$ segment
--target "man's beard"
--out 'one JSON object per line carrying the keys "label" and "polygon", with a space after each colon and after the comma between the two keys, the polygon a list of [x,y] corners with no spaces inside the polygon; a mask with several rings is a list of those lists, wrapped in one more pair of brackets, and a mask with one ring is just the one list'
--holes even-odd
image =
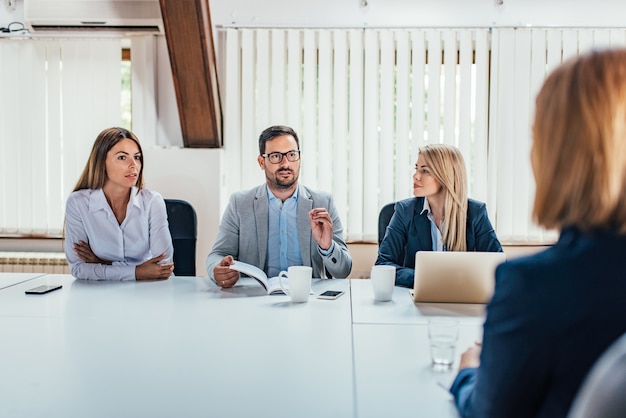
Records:
{"label": "man's beard", "polygon": [[292,187],[296,183],[298,179],[298,175],[292,170],[281,170],[284,171],[288,171],[294,176],[290,179],[283,179],[279,177],[280,170],[275,173],[274,174],[273,178],[266,176],[271,185],[278,189],[288,189]]}

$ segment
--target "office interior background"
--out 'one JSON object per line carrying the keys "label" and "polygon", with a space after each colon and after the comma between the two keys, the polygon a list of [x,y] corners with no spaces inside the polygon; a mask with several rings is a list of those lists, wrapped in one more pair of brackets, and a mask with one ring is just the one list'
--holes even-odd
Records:
{"label": "office interior background", "polygon": [[[258,134],[270,124],[288,124],[300,134],[302,152],[302,183],[332,192],[344,226],[345,237],[355,257],[354,277],[366,276],[375,259],[378,210],[387,203],[412,196],[411,177],[419,146],[433,142],[452,143],[462,150],[468,164],[471,197],[487,202],[489,214],[502,243],[509,246],[547,245],[555,240],[556,232],[540,230],[531,220],[533,182],[529,159],[535,93],[550,70],[568,58],[592,48],[626,45],[625,4],[616,0],[554,0],[348,0],[290,1],[208,0],[213,26],[223,120],[223,146],[219,148],[184,148],[166,41],[163,32],[140,33],[73,31],[44,32],[19,30],[20,24],[29,25],[25,8],[59,15],[74,8],[129,3],[124,0],[66,2],[51,0],[3,0],[0,4],[0,26],[13,30],[0,35],[0,251],[60,251],[64,204],[85,163],[95,136],[105,127],[127,124],[141,139],[145,157],[145,185],[167,198],[188,200],[198,214],[197,275],[204,275],[204,261],[216,237],[220,216],[232,192],[264,182],[264,177],[256,162]],[[130,62],[122,63],[122,49],[130,49]],[[157,6],[159,0],[143,0]]]}

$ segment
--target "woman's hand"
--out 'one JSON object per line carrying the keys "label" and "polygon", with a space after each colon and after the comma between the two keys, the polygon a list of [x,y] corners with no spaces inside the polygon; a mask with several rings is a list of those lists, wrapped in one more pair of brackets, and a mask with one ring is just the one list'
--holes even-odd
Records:
{"label": "woman's hand", "polygon": [[78,241],[80,242],[74,244],[73,248],[78,257],[83,261],[87,263],[92,263],[109,265],[113,262],[101,259],[95,255],[88,244],[83,241]]}
{"label": "woman's hand", "polygon": [[174,267],[173,262],[163,262],[166,258],[166,254],[164,253],[159,256],[153,258],[135,267],[135,274],[136,280],[157,280],[169,278],[172,274]]}
{"label": "woman's hand", "polygon": [[472,346],[471,346],[462,354],[459,366],[459,370],[466,368],[476,368],[480,366],[481,343],[477,342]]}

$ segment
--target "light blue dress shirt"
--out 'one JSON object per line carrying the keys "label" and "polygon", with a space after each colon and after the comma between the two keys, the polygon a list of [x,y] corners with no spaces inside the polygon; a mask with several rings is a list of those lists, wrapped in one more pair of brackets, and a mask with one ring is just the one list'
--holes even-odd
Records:
{"label": "light blue dress shirt", "polygon": [[268,187],[267,192],[269,203],[269,216],[267,257],[266,264],[268,277],[276,277],[282,270],[286,271],[289,266],[299,266],[303,265],[298,240],[297,215],[298,191],[297,187],[293,195],[283,202],[272,194]]}
{"label": "light blue dress shirt", "polygon": [[[67,200],[65,223],[65,253],[73,276],[79,279],[102,280],[135,280],[135,266],[166,252],[168,261],[172,261],[173,249],[164,200],[160,194],[143,188],[139,191],[133,187],[125,218],[120,226],[107,200],[102,189],[84,189],[72,193]],[[101,259],[111,261],[112,265],[83,262],[75,253],[73,245],[81,240],[88,243],[93,253]]]}
{"label": "light blue dress shirt", "polygon": [[[437,226],[434,217],[431,210],[429,206],[428,199],[424,198],[423,210],[419,213],[422,214],[426,211],[427,217],[430,221],[431,227],[432,251],[445,251],[445,246],[443,245],[443,241],[441,232]],[[443,227],[445,220],[443,220],[441,225],[443,229]]]}

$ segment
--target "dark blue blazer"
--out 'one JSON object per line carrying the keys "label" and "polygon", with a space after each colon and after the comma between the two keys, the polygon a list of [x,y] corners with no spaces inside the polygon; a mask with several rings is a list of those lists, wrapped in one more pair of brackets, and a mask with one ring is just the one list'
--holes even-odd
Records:
{"label": "dark blue blazer", "polygon": [[[413,288],[414,279],[415,253],[419,251],[432,251],[432,243],[430,222],[426,214],[420,214],[423,208],[424,197],[414,197],[396,202],[394,215],[391,219],[379,249],[376,264],[394,265],[396,269],[396,285]],[[467,251],[496,252],[502,252],[502,247],[488,218],[486,207],[484,203],[468,198],[468,208],[466,233]]]}
{"label": "dark blue blazer", "polygon": [[560,418],[566,416],[580,385],[593,363],[608,346],[626,331],[626,237],[604,232],[584,234],[572,228],[563,230],[557,245],[538,254],[509,261],[497,267],[495,293],[487,307],[480,367],[465,369],[459,372],[451,389],[462,417],[524,417]]}

